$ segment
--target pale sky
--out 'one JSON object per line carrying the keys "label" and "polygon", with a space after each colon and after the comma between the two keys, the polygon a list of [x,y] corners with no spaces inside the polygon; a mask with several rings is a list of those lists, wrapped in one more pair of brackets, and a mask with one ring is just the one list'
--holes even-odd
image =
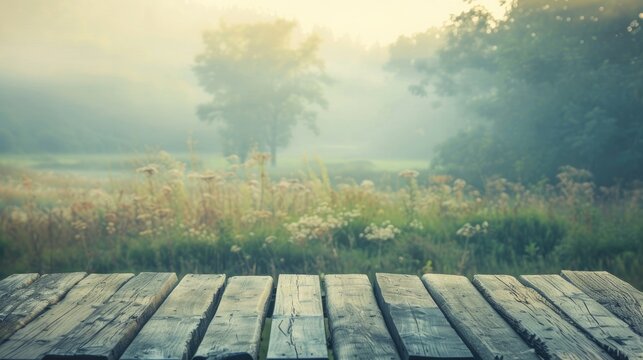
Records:
{"label": "pale sky", "polygon": [[[340,37],[347,35],[351,38],[366,45],[386,45],[394,41],[401,35],[409,35],[426,30],[428,27],[441,25],[453,14],[459,13],[470,5],[461,0],[184,0],[188,2],[201,2],[216,7],[227,9],[249,10],[267,15],[271,15],[297,21],[306,33],[318,26],[331,29],[335,35]],[[473,4],[481,4],[488,8],[497,16],[503,15],[503,9],[500,5],[498,0],[476,0]]]}

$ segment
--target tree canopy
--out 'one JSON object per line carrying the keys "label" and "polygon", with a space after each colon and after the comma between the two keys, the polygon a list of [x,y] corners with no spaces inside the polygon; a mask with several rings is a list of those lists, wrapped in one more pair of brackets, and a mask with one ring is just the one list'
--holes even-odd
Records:
{"label": "tree canopy", "polygon": [[[643,41],[640,24],[643,20],[643,4],[637,0],[516,0],[505,17],[497,19],[482,7],[476,7],[455,17],[449,27],[399,39],[392,47],[388,67],[401,73],[413,73],[418,80],[410,88],[416,95],[426,95],[430,90],[442,96],[458,96],[466,106],[472,118],[470,126],[458,135],[442,144],[433,163],[433,167],[476,181],[495,174],[519,180],[536,181],[546,177],[553,177],[561,166],[570,165],[590,170],[600,182],[640,179],[643,173]],[[440,45],[436,51],[426,51],[436,44]]]}
{"label": "tree canopy", "polygon": [[232,25],[223,24],[216,30],[204,33],[204,51],[196,57],[194,70],[203,89],[212,96],[210,101],[199,106],[198,115],[202,120],[219,124],[225,153],[236,154],[243,158],[255,147],[271,152],[273,164],[276,160],[277,149],[288,145],[294,126],[300,121],[305,122],[314,132],[318,131],[315,124],[316,110],[327,107],[323,86],[329,82],[324,72],[323,63],[318,56],[319,38],[310,35],[294,45],[296,23],[279,20],[273,22]]}

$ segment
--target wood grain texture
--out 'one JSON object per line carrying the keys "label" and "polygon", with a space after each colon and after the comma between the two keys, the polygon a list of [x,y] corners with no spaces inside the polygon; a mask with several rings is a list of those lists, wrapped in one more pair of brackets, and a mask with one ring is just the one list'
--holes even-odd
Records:
{"label": "wood grain texture", "polygon": [[631,326],[634,331],[640,335],[643,335],[643,293],[639,291],[628,283],[605,271],[570,271],[564,270],[560,273],[564,278]]}
{"label": "wood grain texture", "polygon": [[36,273],[27,273],[25,274],[15,274],[11,275],[0,281],[0,301],[2,301],[2,298],[13,293],[18,290],[28,286],[36,280],[40,275]]}
{"label": "wood grain texture", "polygon": [[475,275],[473,282],[489,302],[540,355],[547,359],[612,359],[609,355],[589,339],[577,328],[557,314],[536,291],[521,284],[516,278],[506,275]]}
{"label": "wood grain texture", "polygon": [[473,359],[473,355],[450,324],[435,302],[431,297],[418,277],[414,275],[408,275],[377,273],[375,285],[377,299],[390,333],[395,340],[401,359]]}
{"label": "wood grain texture", "polygon": [[115,360],[119,358],[134,337],[170,292],[177,281],[175,273],[140,273],[125,284],[103,305],[97,309],[88,317],[62,338],[60,342],[49,352],[45,355],[44,359],[96,359]]}
{"label": "wood grain texture", "polygon": [[113,274],[109,275],[91,274],[83,279],[74,286],[60,302],[54,305],[48,310],[12,335],[8,340],[0,345],[0,359],[19,359],[24,360],[39,359],[56,345],[62,338],[66,334],[92,314],[95,309],[104,303],[127,281],[131,278],[134,274]]}
{"label": "wood grain texture", "polygon": [[633,332],[629,326],[587,295],[558,275],[525,275],[520,277],[521,281],[537,291],[569,319],[580,328],[614,357],[618,359],[638,359],[643,360],[643,342],[640,336]]}
{"label": "wood grain texture", "polygon": [[465,342],[478,358],[484,360],[535,360],[539,359],[534,349],[530,348],[502,317],[488,303],[466,277],[454,275],[426,274],[421,279],[435,301]]}
{"label": "wood grain texture", "polygon": [[56,303],[77,283],[87,275],[83,272],[76,273],[54,274],[43,275],[29,286],[23,288],[15,291],[9,295],[4,297],[0,302],[0,341],[6,340],[16,331],[24,326],[42,312],[45,311],[47,307]]}
{"label": "wood grain texture", "polygon": [[267,359],[328,359],[320,282],[319,275],[279,275],[275,304],[272,317],[270,337]]}
{"label": "wood grain texture", "polygon": [[240,359],[257,360],[262,330],[272,289],[273,279],[269,276],[237,276],[229,279],[217,310],[193,359]]}
{"label": "wood grain texture", "polygon": [[202,338],[209,322],[212,318],[225,281],[225,275],[200,275],[188,274],[181,281],[145,325],[121,357],[121,360],[145,359],[150,360],[187,360],[191,358]]}
{"label": "wood grain texture", "polygon": [[362,359],[366,360],[375,359],[399,359],[395,344],[386,327],[384,319],[376,301],[370,281],[366,275],[348,275],[325,275],[324,280],[324,286],[326,294],[326,305],[333,350],[335,358],[339,360],[350,359]]}

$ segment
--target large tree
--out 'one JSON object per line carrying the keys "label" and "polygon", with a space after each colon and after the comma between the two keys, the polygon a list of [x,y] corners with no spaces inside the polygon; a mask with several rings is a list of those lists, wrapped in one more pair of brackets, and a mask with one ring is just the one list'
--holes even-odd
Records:
{"label": "large tree", "polygon": [[314,36],[307,37],[296,43],[295,36],[296,23],[279,20],[273,22],[232,25],[221,24],[217,30],[206,32],[203,37],[205,48],[196,58],[194,69],[200,84],[212,97],[210,101],[199,106],[198,115],[202,120],[219,124],[220,133],[226,154],[235,154],[243,158],[255,147],[270,151],[272,164],[276,164],[277,149],[288,145],[294,126],[302,120],[316,133],[316,110],[327,106],[323,90],[327,81],[322,62],[318,56],[319,39]]}
{"label": "large tree", "polygon": [[552,177],[561,165],[571,165],[592,171],[600,183],[620,179],[630,180],[643,178],[643,34],[640,24],[643,20],[643,4],[638,0],[516,0],[512,4],[506,17],[496,19],[484,8],[476,7],[454,18],[451,24],[443,30],[444,42],[439,50],[425,55],[419,50],[425,47],[426,34],[400,40],[392,49],[391,67],[413,71],[419,80],[413,89],[422,96],[429,88],[443,95],[458,96],[479,122],[442,145],[434,164],[444,170],[476,181],[495,174],[517,179],[535,181],[545,177]]}

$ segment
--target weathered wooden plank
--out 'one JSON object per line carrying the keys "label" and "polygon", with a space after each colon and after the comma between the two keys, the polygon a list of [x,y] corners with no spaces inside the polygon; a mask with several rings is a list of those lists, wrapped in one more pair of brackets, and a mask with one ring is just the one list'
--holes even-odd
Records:
{"label": "weathered wooden plank", "polygon": [[483,295],[490,303],[537,352],[546,359],[612,359],[609,355],[584,335],[581,331],[557,314],[536,291],[521,284],[516,278],[506,275],[475,275],[473,281]]}
{"label": "weathered wooden plank", "polygon": [[154,312],[169,293],[177,281],[175,273],[140,273],[125,284],[102,306],[98,308],[86,319],[67,334],[45,355],[44,359],[69,359],[73,358],[84,359],[97,359],[114,360],[118,359],[137,333]]}
{"label": "weathered wooden plank", "polygon": [[62,337],[83,321],[99,306],[109,299],[123,284],[131,278],[134,274],[113,274],[109,275],[91,274],[83,279],[73,287],[61,301],[53,306],[47,311],[16,332],[5,342],[0,345],[0,359],[19,359],[24,360],[39,359],[63,338]]}
{"label": "weathered wooden plank", "polygon": [[272,289],[273,279],[269,276],[237,276],[229,279],[215,315],[207,330],[205,335],[193,359],[240,359],[257,360],[261,334]]}
{"label": "weathered wooden plank", "polygon": [[421,278],[438,305],[464,340],[480,360],[535,360],[539,359],[534,350],[530,348],[502,317],[492,308],[466,277],[454,275],[426,274]]}
{"label": "weathered wooden plank", "polygon": [[634,331],[640,335],[643,335],[643,293],[639,291],[628,283],[609,273],[604,271],[571,271],[563,270],[561,273],[563,277],[593,299],[630,325]]}
{"label": "weathered wooden plank", "polygon": [[18,290],[9,295],[4,297],[0,303],[0,341],[6,340],[10,336],[16,331],[21,328],[51,305],[56,303],[77,283],[87,275],[83,272],[75,272],[77,273],[55,274],[44,275],[29,286]]}
{"label": "weathered wooden plank", "polygon": [[629,326],[587,295],[558,275],[525,275],[520,277],[521,281],[534,289],[552,304],[570,320],[584,331],[597,343],[617,359],[643,359],[643,342],[640,336],[633,332]]}
{"label": "weathered wooden plank", "polygon": [[26,273],[24,274],[15,274],[11,275],[0,281],[0,301],[2,301],[2,298],[13,293],[18,290],[28,286],[36,280],[40,275],[36,273]]}
{"label": "weathered wooden plank", "polygon": [[396,343],[401,359],[473,359],[473,356],[429,294],[418,277],[414,275],[408,275],[377,273],[375,286],[377,299],[389,330]]}
{"label": "weathered wooden plank", "polygon": [[323,278],[326,294],[326,303],[333,350],[335,358],[340,360],[347,359],[399,359],[395,344],[387,329],[386,325],[377,303],[369,280],[366,275],[327,275]]}
{"label": "weathered wooden plank", "polygon": [[185,276],[145,325],[121,357],[121,360],[132,360],[136,359],[157,360],[167,359],[184,360],[190,360],[203,336],[208,324],[214,315],[215,307],[225,282],[225,275],[200,275],[190,274]]}
{"label": "weathered wooden plank", "polygon": [[275,304],[272,319],[269,345],[267,359],[328,359],[320,282],[318,275],[279,275]]}

